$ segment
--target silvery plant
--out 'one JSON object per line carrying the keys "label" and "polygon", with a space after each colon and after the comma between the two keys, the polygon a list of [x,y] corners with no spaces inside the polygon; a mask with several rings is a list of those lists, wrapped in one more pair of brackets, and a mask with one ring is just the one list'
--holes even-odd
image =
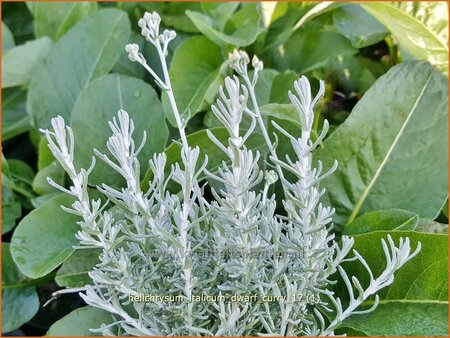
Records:
{"label": "silvery plant", "polygon": [[[228,143],[223,143],[208,129],[208,136],[227,160],[214,172],[207,171],[208,158],[196,147],[189,146],[185,131],[187,120],[180,115],[172,89],[166,61],[168,45],[177,34],[170,30],[159,31],[160,19],[158,13],[146,13],[138,23],[146,40],[153,45],[159,56],[163,72],[162,78],[149,66],[135,43],[125,46],[131,61],[140,63],[153,77],[157,85],[168,95],[180,136],[180,162],[166,169],[166,154],[156,154],[147,162],[153,174],[147,190],[141,190],[138,154],[147,140],[144,133],[141,143],[135,143],[133,122],[126,111],[121,110],[109,124],[112,134],[107,143],[108,155],[94,150],[97,158],[105,162],[125,179],[126,186],[119,189],[103,184],[96,187],[108,202],[89,198],[88,177],[95,165],[95,157],[90,168],[77,170],[74,164],[74,137],[71,129],[60,116],[51,120],[52,130],[43,130],[51,151],[71,179],[71,187],[63,187],[48,178],[50,184],[76,199],[66,211],[79,216],[78,249],[100,248],[99,262],[89,273],[92,283],[82,288],[80,294],[86,303],[111,313],[113,321],[91,330],[107,335],[159,336],[164,335],[221,335],[238,336],[247,335],[312,336],[333,335],[335,330],[347,317],[373,311],[378,305],[377,292],[394,282],[394,273],[419,252],[420,244],[413,252],[408,237],[396,243],[389,237],[381,242],[386,260],[386,268],[378,275],[374,275],[364,258],[352,248],[354,239],[344,236],[338,242],[331,232],[334,209],[319,202],[324,191],[319,188],[320,182],[334,171],[337,164],[328,172],[323,172],[321,163],[314,163],[312,154],[327,134],[329,124],[325,120],[320,134],[312,140],[315,105],[324,94],[324,85],[321,81],[318,93],[313,97],[308,79],[303,76],[294,83],[294,91],[288,93],[302,125],[298,135],[292,135],[274,122],[274,127],[289,139],[296,158],[282,157],[276,152],[277,143],[270,138],[256,98],[255,87],[263,64],[256,56],[251,60],[244,51],[234,51],[229,57],[229,63],[234,75],[227,77],[211,110],[228,132]],[[262,135],[269,150],[270,170],[260,168],[261,154],[245,145],[255,129]],[[341,264],[348,261],[364,265],[369,277],[368,285],[363,286],[357,276],[348,276]],[[272,187],[279,179],[283,188],[282,205],[284,209],[283,215],[276,214],[276,202]],[[332,291],[336,275],[347,289],[349,301],[344,304]],[[361,308],[362,303],[373,295],[375,304],[369,309]],[[167,187],[176,183],[181,190],[174,194]],[[213,199],[205,199],[205,188],[212,193]]]}

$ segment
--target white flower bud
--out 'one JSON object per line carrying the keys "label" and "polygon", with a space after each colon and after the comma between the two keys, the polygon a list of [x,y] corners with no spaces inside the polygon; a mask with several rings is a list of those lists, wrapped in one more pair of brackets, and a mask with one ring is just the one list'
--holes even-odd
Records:
{"label": "white flower bud", "polygon": [[143,18],[141,18],[138,22],[138,26],[142,28],[141,33],[145,37],[154,39],[158,36],[159,32],[159,27],[161,20],[160,16],[157,13],[153,12],[154,13],[145,12]]}
{"label": "white flower bud", "polygon": [[229,54],[229,59],[230,67],[236,71],[239,75],[243,75],[246,72],[248,63],[250,62],[248,55],[245,51],[241,51],[235,50],[233,51],[234,52]]}
{"label": "white flower bud", "polygon": [[152,14],[148,12],[145,12],[143,17],[144,18],[138,21],[141,21],[142,20],[146,22],[147,23],[152,21]]}
{"label": "white flower bud", "polygon": [[125,48],[126,52],[128,52],[128,56],[130,60],[134,62],[136,61],[140,62],[141,58],[139,55],[139,46],[136,44],[127,44]]}
{"label": "white flower bud", "polygon": [[255,71],[259,71],[263,69],[263,62],[259,60],[257,56],[255,54],[252,59],[252,65],[255,70]]}
{"label": "white flower bud", "polygon": [[268,185],[274,184],[278,179],[278,177],[277,173],[273,170],[270,170],[265,173],[265,178]]}
{"label": "white flower bud", "polygon": [[160,41],[164,44],[167,44],[176,37],[176,35],[175,31],[166,29],[159,37]]}

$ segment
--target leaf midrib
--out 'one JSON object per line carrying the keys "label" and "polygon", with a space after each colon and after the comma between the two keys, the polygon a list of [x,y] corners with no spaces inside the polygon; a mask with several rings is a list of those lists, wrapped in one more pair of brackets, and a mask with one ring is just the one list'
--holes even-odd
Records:
{"label": "leaf midrib", "polygon": [[381,163],[377,169],[371,180],[365,189],[363,193],[353,209],[351,214],[346,224],[349,224],[355,219],[359,212],[369,193],[379,177],[389,158],[399,141],[403,133],[416,110],[430,82],[434,72],[430,72],[430,74],[416,100],[407,117],[403,123],[399,131],[385,155]]}
{"label": "leaf midrib", "polygon": [[79,4],[80,3],[72,3],[72,5],[70,9],[66,15],[61,22],[58,28],[57,29],[55,36],[55,40],[56,40],[60,37],[59,35],[61,31],[61,30],[64,26],[68,19],[71,15],[73,11]]}

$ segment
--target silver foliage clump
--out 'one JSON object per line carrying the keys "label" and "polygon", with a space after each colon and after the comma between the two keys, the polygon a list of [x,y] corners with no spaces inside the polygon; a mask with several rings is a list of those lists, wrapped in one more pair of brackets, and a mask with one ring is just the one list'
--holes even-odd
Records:
{"label": "silver foliage clump", "polygon": [[[255,57],[251,61],[244,51],[234,51],[229,58],[229,64],[236,74],[226,78],[212,111],[228,132],[228,140],[225,145],[208,129],[208,136],[227,159],[214,173],[207,170],[208,159],[198,148],[189,146],[185,131],[187,121],[179,114],[171,85],[165,58],[169,41],[175,38],[175,32],[169,30],[159,33],[160,16],[156,13],[146,13],[139,23],[143,35],[157,50],[163,70],[163,79],[151,69],[135,43],[125,46],[130,59],[146,68],[160,88],[167,93],[180,134],[181,162],[166,168],[166,154],[155,154],[149,162],[153,177],[146,192],[141,189],[138,155],[146,140],[146,134],[138,147],[133,138],[134,126],[126,111],[121,110],[109,125],[113,134],[107,142],[108,155],[95,150],[95,155],[123,177],[127,185],[120,189],[103,184],[96,188],[108,202],[89,198],[88,177],[95,165],[95,158],[90,168],[77,170],[74,164],[74,139],[72,130],[60,116],[51,120],[53,131],[43,130],[53,154],[69,175],[72,185],[66,189],[49,179],[50,184],[75,198],[75,202],[65,210],[80,217],[78,238],[80,249],[92,248],[101,249],[98,263],[89,274],[93,284],[85,286],[80,294],[87,304],[110,312],[115,320],[92,330],[107,335],[233,335],[332,335],[341,322],[351,315],[366,313],[376,308],[378,301],[377,291],[393,282],[395,272],[420,251],[420,245],[412,252],[409,239],[401,239],[397,246],[390,237],[381,242],[386,258],[386,268],[376,277],[362,256],[352,248],[354,240],[343,235],[339,245],[330,231],[334,209],[319,203],[324,192],[318,184],[335,170],[337,163],[325,174],[320,162],[315,165],[311,154],[323,140],[328,130],[327,120],[316,140],[312,140],[314,107],[324,94],[324,85],[321,81],[319,92],[313,97],[308,79],[303,76],[294,83],[295,92],[289,92],[289,97],[298,114],[301,125],[300,137],[292,135],[272,121],[274,127],[291,141],[296,158],[280,158],[276,152],[276,143],[270,139],[256,99],[255,88],[263,63]],[[268,170],[259,168],[261,154],[245,145],[258,127],[267,145],[273,169]],[[357,261],[365,267],[370,278],[369,285],[362,285],[356,276],[349,277],[341,265],[345,261]],[[349,303],[344,305],[332,290],[332,277],[338,271],[349,295]],[[278,179],[282,183],[285,215],[277,215],[275,197],[272,187]],[[205,199],[205,175],[214,185],[210,190],[214,198],[212,202]],[[159,295],[167,298],[144,302],[132,300],[143,295]],[[374,294],[374,306],[367,310],[358,310],[359,306]],[[180,187],[180,193],[173,193],[167,186],[174,183]],[[262,297],[273,297],[273,302],[261,301]],[[204,297],[210,301],[195,301],[195,297]],[[230,302],[230,294],[240,298]],[[250,63],[254,71],[249,73]],[[249,127],[243,128],[244,120]]]}

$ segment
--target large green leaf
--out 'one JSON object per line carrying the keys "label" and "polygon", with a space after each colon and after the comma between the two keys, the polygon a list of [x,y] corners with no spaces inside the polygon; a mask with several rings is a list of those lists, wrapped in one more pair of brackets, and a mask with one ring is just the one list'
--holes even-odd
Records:
{"label": "large green leaf", "polygon": [[327,199],[336,209],[335,221],[339,224],[351,223],[358,214],[373,210],[396,208],[412,211],[421,217],[433,219],[439,212],[447,195],[447,142],[448,128],[447,119],[448,85],[445,77],[427,63],[417,63],[409,62],[394,67],[377,81],[358,103],[346,121],[324,142],[323,148],[316,153],[316,158],[324,162],[325,168],[330,167],[336,158],[339,163],[337,171],[323,182],[323,187],[327,189]]}
{"label": "large green leaf", "polygon": [[13,235],[11,243],[11,252],[14,260],[22,273],[32,278],[37,278],[45,276],[52,271],[67,259],[72,254],[74,250],[73,246],[78,244],[75,234],[79,228],[76,223],[80,218],[66,212],[61,209],[61,205],[69,206],[74,200],[69,196],[58,196],[46,202],[23,218],[17,227]]}
{"label": "large green leaf", "polygon": [[233,14],[239,6],[240,2],[200,2],[201,10],[210,17],[214,19],[219,29],[223,29],[227,21],[231,18]]}
{"label": "large green leaf", "polygon": [[95,249],[82,249],[76,251],[71,255],[69,259],[64,262],[60,269],[59,269],[55,278],[56,283],[60,286],[67,287],[81,287],[92,283],[92,281],[88,274],[99,260],[100,251]]}
{"label": "large green leaf", "polygon": [[15,46],[14,38],[12,33],[6,24],[2,22],[2,54],[6,53],[9,50]]}
{"label": "large green leaf", "polygon": [[39,301],[37,293],[34,287],[23,287],[25,288],[2,289],[2,332],[10,332],[18,328],[31,319],[37,312],[39,308]]}
{"label": "large green leaf", "polygon": [[[342,324],[367,333],[369,335],[443,335],[448,326],[448,269],[448,236],[439,234],[427,234],[404,231],[378,231],[354,236],[355,241],[354,248],[363,256],[377,277],[383,270],[386,263],[381,259],[384,255],[380,240],[390,235],[397,245],[400,237],[410,238],[412,250],[414,250],[420,241],[422,248],[418,255],[408,262],[396,273],[394,282],[380,292],[380,308],[371,314],[351,317]],[[347,262],[343,266],[349,276],[356,276],[361,281],[363,286],[368,284],[368,276],[364,267],[360,264],[353,262]],[[345,303],[346,296],[342,289],[337,288],[338,295],[343,298]],[[369,307],[373,304],[373,300],[367,300],[362,307]],[[385,318],[382,326],[378,321],[381,317]],[[425,330],[430,324],[434,329]]]}
{"label": "large green leaf", "polygon": [[[167,2],[164,9],[162,13],[160,11],[162,23],[167,26],[171,27],[176,30],[191,33],[198,33],[198,30],[189,18],[185,14],[187,10],[200,10],[200,2]],[[150,6],[154,6],[154,4],[149,4]]]}
{"label": "large green leaf", "polygon": [[96,2],[82,2],[38,2],[34,3],[32,13],[34,17],[35,33],[36,37],[47,36],[54,40],[58,40],[62,36],[81,19],[86,17],[96,10],[98,6]]}
{"label": "large green leaf", "polygon": [[34,178],[32,185],[35,192],[39,195],[43,195],[57,192],[59,191],[48,183],[47,178],[51,178],[55,182],[63,186],[64,186],[65,178],[66,173],[62,167],[58,162],[54,161],[47,166],[38,171],[38,172]]}
{"label": "large green leaf", "polygon": [[2,288],[10,288],[21,287],[24,282],[28,280],[28,277],[23,274],[17,267],[15,263],[12,258],[10,248],[10,243],[2,243]]}
{"label": "large green leaf", "polygon": [[19,88],[2,89],[2,141],[5,141],[27,131],[31,128],[31,119],[26,110],[26,102],[27,92]]}
{"label": "large green leaf", "polygon": [[271,90],[269,103],[278,103],[285,104],[290,102],[288,95],[288,90],[294,90],[294,82],[300,78],[295,72],[291,71],[287,71],[278,74],[274,77]]}
{"label": "large green leaf", "polygon": [[20,201],[16,197],[13,190],[14,182],[3,173],[2,174],[2,206],[1,204],[2,212],[2,226],[1,224],[2,231],[2,235],[10,231],[14,228],[16,224],[16,220],[21,217],[22,213],[22,209]]}
{"label": "large green leaf", "polygon": [[386,3],[375,2],[363,3],[360,5],[371,14],[390,30],[398,42],[401,48],[408,53],[421,60],[426,60],[444,70],[448,69],[448,47],[422,23],[414,17],[409,15],[400,9]]}
{"label": "large green leaf", "polygon": [[39,308],[39,299],[35,287],[31,286],[27,284],[27,277],[20,272],[14,262],[11,256],[9,243],[2,243],[2,332],[11,332],[30,320],[37,312]]}
{"label": "large green leaf", "polygon": [[391,302],[384,304],[380,304],[374,312],[363,315],[356,315],[347,319],[342,323],[341,328],[349,328],[363,332],[368,336],[448,336],[448,304],[438,304]]}
{"label": "large green leaf", "polygon": [[[194,37],[182,43],[176,50],[170,68],[170,77],[172,82],[173,90],[177,103],[180,114],[185,117],[192,116],[202,109],[205,102],[210,103],[216,94],[221,80],[221,66],[223,61],[220,49],[210,41],[204,37]],[[164,109],[170,122],[175,126],[175,121],[172,110],[167,95],[163,93],[162,100]]]}
{"label": "large green leaf", "polygon": [[[107,127],[108,121],[112,121],[120,108],[127,111],[134,122],[135,127],[134,138],[138,148],[145,130],[147,134],[147,140],[139,156],[142,172],[148,167],[147,160],[155,153],[163,150],[167,140],[168,132],[161,104],[153,88],[141,80],[116,74],[108,74],[92,82],[86,90],[82,92],[73,110],[71,123],[76,141],[75,150],[75,161],[79,167],[88,168],[94,155],[93,147],[104,153],[109,154],[106,143],[113,132]],[[111,184],[123,184],[123,179],[106,164],[98,160],[96,166],[90,177],[90,182],[96,184],[102,183]]]}
{"label": "large green leaf", "polygon": [[108,73],[118,59],[130,35],[130,24],[126,13],[113,9],[105,9],[97,12],[77,24],[55,44],[46,60],[32,80],[29,91],[27,106],[34,119],[36,126],[46,128],[50,126],[50,119],[56,115],[60,115],[69,120],[75,102],[80,94],[88,85],[90,81]]}
{"label": "large green leaf", "polygon": [[[358,251],[367,262],[376,276],[382,272],[385,266],[384,255],[381,243],[382,238],[386,239],[389,234],[397,245],[400,237],[410,238],[413,251],[420,241],[422,247],[419,254],[401,268],[395,275],[395,282],[380,292],[380,302],[385,303],[396,301],[404,302],[443,303],[448,302],[448,275],[447,271],[448,257],[448,234],[431,234],[408,231],[376,231],[352,236],[355,240],[354,249]],[[360,264],[353,262],[348,262],[343,265],[347,273],[358,277],[363,285],[367,285],[369,279],[364,267]],[[365,304],[369,305],[374,301],[368,300]]]}
{"label": "large green leaf", "polygon": [[350,42],[340,34],[331,32],[324,32],[312,30],[303,31],[299,30],[290,37],[288,41],[284,44],[284,54],[275,57],[274,62],[277,68],[283,70],[293,70],[300,74],[303,74],[324,66],[331,58],[341,55],[355,54],[357,50],[351,46]]}
{"label": "large green leaf", "polygon": [[231,46],[240,47],[247,46],[253,43],[261,31],[261,21],[259,12],[256,4],[247,4],[232,15],[230,19],[223,25],[222,21],[199,12],[186,11],[186,14],[192,21],[201,33],[203,33],[206,37],[220,46],[233,45]]}
{"label": "large green leaf", "polygon": [[[255,86],[255,95],[259,106],[265,105],[270,103],[270,98],[273,87],[273,83],[274,79],[278,74],[277,70],[269,69],[264,69],[258,73],[258,80]],[[249,76],[253,76],[253,72],[251,72]]]}
{"label": "large green leaf", "polygon": [[361,48],[372,45],[384,39],[387,35],[390,32],[372,16],[365,11],[360,6],[353,4],[339,7],[333,14],[333,22],[337,30],[343,35],[351,41],[352,45],[356,48]]}
{"label": "large green leaf", "polygon": [[448,9],[448,3],[444,1],[435,1],[437,2],[426,1],[422,2],[398,1],[393,3],[393,5],[415,18],[425,25],[444,44],[447,44],[448,38],[448,26],[449,22]]}
{"label": "large green leaf", "polygon": [[2,197],[2,202],[1,206],[2,210],[1,218],[2,224],[1,223],[2,235],[12,230],[16,224],[16,220],[21,216],[21,203],[17,199],[14,193],[15,184],[11,176],[8,163],[2,152],[2,173],[1,171],[2,179]]}
{"label": "large green leaf", "polygon": [[[270,53],[279,48],[279,46],[283,44],[298,30],[303,27],[312,20],[342,5],[341,3],[327,1],[320,3],[302,2],[282,3],[278,3],[274,13],[275,21],[270,25],[266,40],[266,45],[263,51]],[[279,10],[282,6],[283,10]]]}
{"label": "large green leaf", "polygon": [[80,308],[73,311],[56,322],[50,327],[46,335],[49,336],[98,336],[98,333],[90,331],[90,329],[97,329],[103,324],[109,324],[113,322],[113,318],[111,314],[103,310],[90,306],[85,306],[87,307]]}
{"label": "large green leaf", "polygon": [[297,111],[292,104],[281,104],[274,103],[261,106],[260,109],[262,116],[267,117],[270,121],[274,118],[290,121],[292,123],[296,124],[300,129],[300,121],[299,116]]}
{"label": "large green leaf", "polygon": [[[137,62],[131,62],[127,54],[124,49],[120,54],[120,56],[117,62],[113,68],[112,72],[139,78],[143,78],[145,73],[145,69],[142,65]],[[148,55],[146,49],[146,44],[150,45],[143,36],[133,31],[132,31],[130,36],[129,43],[138,44],[141,51],[145,55],[149,65],[153,70],[157,71],[153,64],[155,59],[159,65],[160,62],[152,55]],[[152,50],[155,47],[151,46]]]}
{"label": "large green leaf", "polygon": [[348,235],[352,235],[376,231],[383,230],[415,230],[418,224],[419,218],[417,214],[409,211],[398,209],[388,209],[386,210],[379,210],[368,212],[358,217],[351,223],[345,226],[343,234]]}
{"label": "large green leaf", "polygon": [[25,183],[26,184],[30,185],[33,179],[35,174],[33,169],[26,162],[19,160],[15,159],[11,159],[9,160],[8,161],[8,165],[11,175],[12,178],[17,182]]}
{"label": "large green leaf", "polygon": [[35,70],[43,61],[50,51],[53,42],[47,37],[42,38],[30,41],[10,49],[7,53],[3,55],[2,62],[2,88],[6,88],[10,87],[28,85],[34,75]]}

